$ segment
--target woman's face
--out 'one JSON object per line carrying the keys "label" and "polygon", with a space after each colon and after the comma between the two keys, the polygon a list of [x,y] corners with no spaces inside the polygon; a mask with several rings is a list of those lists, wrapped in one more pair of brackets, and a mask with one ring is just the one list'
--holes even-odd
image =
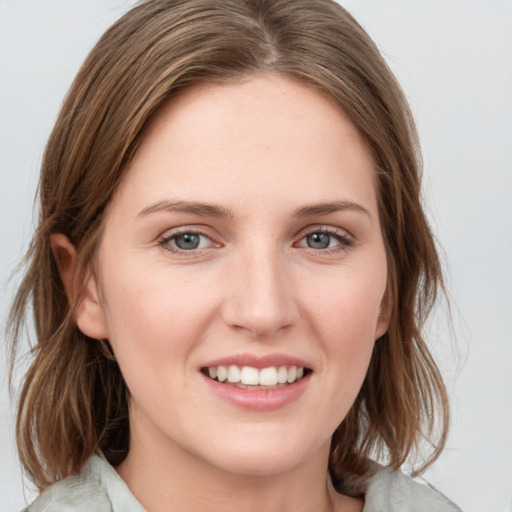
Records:
{"label": "woman's face", "polygon": [[131,394],[131,450],[140,447],[156,456],[187,457],[233,473],[271,474],[292,468],[320,455],[325,462],[332,433],[347,414],[364,380],[375,340],[387,329],[381,310],[387,279],[385,248],[379,223],[373,163],[354,127],[330,99],[313,89],[273,74],[226,85],[204,85],[190,89],[166,105],[154,119],[108,211],[97,259],[101,301],[92,280],[84,301],[98,308],[101,328],[91,329],[87,315],[78,318],[79,327],[86,333],[109,338]]}

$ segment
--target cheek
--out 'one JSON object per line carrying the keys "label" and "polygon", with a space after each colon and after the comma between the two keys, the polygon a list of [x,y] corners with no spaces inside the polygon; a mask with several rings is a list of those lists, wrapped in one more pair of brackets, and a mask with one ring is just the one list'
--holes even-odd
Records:
{"label": "cheek", "polygon": [[110,277],[105,293],[107,308],[107,322],[110,342],[133,401],[146,415],[152,417],[156,411],[163,415],[162,424],[170,423],[173,412],[183,409],[182,397],[194,369],[191,356],[201,340],[215,308],[202,283],[195,280],[183,278],[183,273],[174,273],[161,269],[139,273],[129,273],[127,268],[118,267]]}
{"label": "cheek", "polygon": [[[376,271],[345,269],[341,269],[315,281],[316,293],[311,294],[307,298],[307,290],[303,290],[303,308],[308,310],[313,324],[317,330],[330,340],[343,340],[357,342],[368,338],[372,343],[380,316],[380,310],[386,286],[386,270]],[[343,344],[339,343],[334,343],[340,350],[344,349]]]}
{"label": "cheek", "polygon": [[341,405],[340,415],[344,416],[358,393],[366,374],[375,342],[380,313],[380,308],[386,285],[386,270],[373,271],[368,269],[357,272],[351,269],[345,272],[340,271],[319,283],[317,283],[323,292],[314,294],[304,305],[304,314],[308,314],[310,328],[315,330],[311,339],[320,340],[324,354],[324,368],[329,379],[332,392],[330,399]]}
{"label": "cheek", "polygon": [[184,356],[193,349],[190,339],[197,339],[196,334],[214,313],[215,309],[211,296],[207,293],[208,287],[207,283],[174,269],[154,267],[150,270],[140,270],[143,266],[123,264],[114,268],[109,275],[108,284],[104,290],[107,326],[112,346],[121,364],[125,363],[127,370],[130,365],[139,365],[143,361],[159,366]]}

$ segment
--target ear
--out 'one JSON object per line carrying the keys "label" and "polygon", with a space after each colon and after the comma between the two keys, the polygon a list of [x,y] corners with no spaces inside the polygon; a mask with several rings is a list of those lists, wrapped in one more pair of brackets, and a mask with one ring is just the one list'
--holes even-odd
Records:
{"label": "ear", "polygon": [[75,306],[74,316],[78,327],[86,336],[97,339],[108,339],[108,332],[104,314],[101,304],[96,281],[90,272],[84,283],[79,283],[77,279],[77,254],[76,249],[64,234],[53,234],[50,239],[51,249],[58,268],[59,274],[63,283],[69,303],[72,307]]}
{"label": "ear", "polygon": [[386,289],[379,308],[379,314],[375,331],[374,339],[377,340],[385,334],[389,326],[389,320],[391,315],[392,293],[389,284]]}
{"label": "ear", "polygon": [[375,332],[374,339],[377,340],[385,334],[388,328],[389,318],[381,312],[379,316]]}

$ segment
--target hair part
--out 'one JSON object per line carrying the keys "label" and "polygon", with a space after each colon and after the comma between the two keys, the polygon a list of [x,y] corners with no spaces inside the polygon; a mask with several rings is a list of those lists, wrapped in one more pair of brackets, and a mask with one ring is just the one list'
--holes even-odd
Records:
{"label": "hair part", "polygon": [[361,134],[375,161],[380,218],[387,251],[389,280],[387,296],[388,331],[376,342],[366,379],[349,414],[333,435],[329,467],[335,479],[368,472],[367,457],[382,455],[395,469],[402,465],[425,438],[433,448],[424,468],[440,454],[447,436],[448,400],[442,379],[422,336],[423,325],[444,282],[434,240],[420,202],[421,161],[414,123],[402,91],[372,40],[346,10],[331,0],[146,0],[128,12],[103,35],[84,63],[70,89],[44,152],[39,189],[41,208],[39,224],[26,257],[27,271],[12,306],[9,326],[13,361],[24,320],[31,309],[35,322],[37,343],[32,347],[33,359],[21,391],[16,428],[19,454],[27,474],[41,489],[81,469],[88,457],[100,449],[114,466],[123,461],[129,449],[128,405],[130,396],[107,340],[92,340],[79,331],[72,315],[76,305],[68,301],[50,246],[51,234],[64,233],[77,249],[78,287],[92,267],[100,239],[105,212],[144,135],[144,129],[161,106],[184,89],[204,82],[223,83],[266,73],[277,73],[312,86],[333,98]]}

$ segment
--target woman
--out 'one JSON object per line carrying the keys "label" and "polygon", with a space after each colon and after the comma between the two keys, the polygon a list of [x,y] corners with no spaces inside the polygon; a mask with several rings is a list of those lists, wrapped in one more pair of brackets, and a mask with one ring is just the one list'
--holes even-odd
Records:
{"label": "woman", "polygon": [[[105,34],[88,57],[71,88],[46,149],[40,182],[41,220],[28,255],[30,265],[15,302],[11,319],[14,342],[29,304],[33,305],[38,340],[20,399],[17,428],[20,455],[24,468],[43,493],[28,510],[363,510],[458,510],[440,494],[407,479],[397,471],[427,437],[435,448],[423,467],[440,455],[447,433],[447,400],[442,380],[422,338],[421,327],[443,282],[436,249],[419,200],[420,172],[415,129],[402,93],[371,40],[345,10],[330,0],[149,1],[134,7]],[[440,436],[434,439],[435,418],[440,417]],[[388,464],[385,468],[370,461],[373,456]]]}

